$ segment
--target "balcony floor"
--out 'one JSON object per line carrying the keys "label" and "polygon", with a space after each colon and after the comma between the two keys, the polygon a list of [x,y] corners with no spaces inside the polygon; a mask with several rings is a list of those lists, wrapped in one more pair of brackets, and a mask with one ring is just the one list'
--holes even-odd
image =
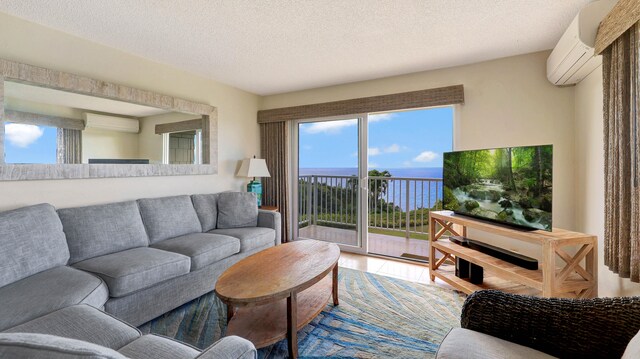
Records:
{"label": "balcony floor", "polygon": [[[412,239],[373,233],[368,233],[368,252],[374,254],[411,259],[411,256],[429,257],[429,242],[426,240]],[[346,245],[357,246],[356,231],[316,225],[311,225],[299,230],[299,237],[304,238],[316,239]]]}

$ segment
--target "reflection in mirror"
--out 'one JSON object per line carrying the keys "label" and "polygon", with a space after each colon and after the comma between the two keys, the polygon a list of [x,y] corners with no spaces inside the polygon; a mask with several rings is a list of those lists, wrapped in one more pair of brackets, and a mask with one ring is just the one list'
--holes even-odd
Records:
{"label": "reflection in mirror", "polygon": [[5,139],[4,144],[5,164],[51,164],[110,163],[149,164],[202,164],[202,115],[166,111],[162,109],[35,86],[16,82],[5,81]]}
{"label": "reflection in mirror", "polygon": [[201,140],[201,130],[191,130],[193,131],[178,132],[163,134],[163,145],[165,148],[165,157],[163,157],[163,163],[174,164],[186,164],[201,163],[197,149]]}

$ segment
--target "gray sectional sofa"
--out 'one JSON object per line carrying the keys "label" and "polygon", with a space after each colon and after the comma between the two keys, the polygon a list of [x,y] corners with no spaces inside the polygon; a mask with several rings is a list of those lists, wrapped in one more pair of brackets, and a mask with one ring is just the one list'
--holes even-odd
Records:
{"label": "gray sectional sofa", "polygon": [[[5,336],[30,323],[67,310],[95,310],[97,316],[109,314],[134,326],[138,326],[214,289],[217,279],[225,269],[243,258],[280,243],[280,214],[275,212],[258,210],[254,195],[249,193],[226,192],[217,194],[168,197],[55,210],[52,205],[42,204],[0,213],[0,331]],[[43,325],[31,325],[26,332],[46,335],[66,332],[62,331],[37,331]],[[141,340],[151,343],[160,339],[136,339],[130,336],[130,344]],[[105,347],[119,350],[120,343]],[[11,340],[0,335],[0,347],[4,341]],[[70,320],[61,322],[71,326],[77,325]],[[67,339],[83,339],[68,335]]]}

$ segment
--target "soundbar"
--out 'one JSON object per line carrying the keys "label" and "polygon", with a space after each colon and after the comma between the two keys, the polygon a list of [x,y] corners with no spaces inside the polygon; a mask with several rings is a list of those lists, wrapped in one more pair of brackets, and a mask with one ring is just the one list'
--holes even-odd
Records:
{"label": "soundbar", "polygon": [[515,265],[531,270],[537,270],[539,265],[536,259],[529,257],[481,242],[460,236],[452,236],[448,239],[454,243],[476,250],[480,252],[494,257]]}

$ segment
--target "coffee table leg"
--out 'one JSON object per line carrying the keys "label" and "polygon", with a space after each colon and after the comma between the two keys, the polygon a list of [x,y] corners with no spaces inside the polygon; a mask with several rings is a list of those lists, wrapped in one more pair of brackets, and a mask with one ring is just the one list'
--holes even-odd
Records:
{"label": "coffee table leg", "polygon": [[334,306],[335,306],[339,305],[338,290],[338,265],[336,264],[333,269],[332,287],[333,302]]}
{"label": "coffee table leg", "polygon": [[290,358],[298,358],[297,326],[297,294],[293,291],[287,299],[287,330],[288,350]]}
{"label": "coffee table leg", "polygon": [[235,313],[234,314],[235,309],[233,305],[228,304],[227,307],[227,323],[229,323],[234,315]]}

